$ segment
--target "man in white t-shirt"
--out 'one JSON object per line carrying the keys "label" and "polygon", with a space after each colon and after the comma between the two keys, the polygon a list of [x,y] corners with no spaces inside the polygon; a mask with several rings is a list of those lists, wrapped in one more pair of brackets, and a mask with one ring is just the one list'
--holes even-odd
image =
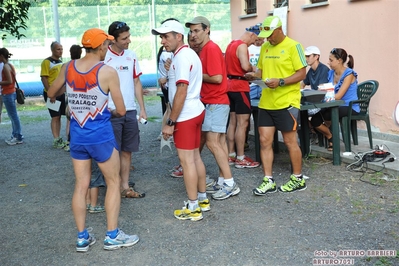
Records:
{"label": "man in white t-shirt", "polygon": [[[129,44],[131,43],[130,36],[130,28],[125,22],[115,21],[109,27],[108,34],[113,36],[115,40],[108,48],[104,63],[114,68],[118,74],[120,82],[120,87],[126,109],[126,115],[122,117],[112,117],[111,120],[116,140],[120,148],[120,156],[121,168],[120,172],[121,178],[121,196],[125,198],[142,198],[146,194],[137,192],[133,189],[133,185],[129,185],[129,178],[132,156],[132,152],[137,152],[139,149],[139,143],[140,139],[139,135],[138,120],[142,118],[147,119],[143,96],[143,89],[139,77],[142,73],[135,52],[128,50]],[[109,100],[108,106],[111,110],[115,108],[111,93]],[[135,99],[136,99],[140,109],[139,116],[137,112],[137,107]]]}
{"label": "man in white t-shirt", "polygon": [[[201,137],[201,128],[205,113],[203,104],[200,99],[200,93],[202,85],[202,67],[200,59],[194,51],[184,44],[184,29],[183,25],[175,20],[167,20],[158,28],[152,30],[152,35],[160,35],[161,40],[161,44],[165,47],[166,51],[174,53],[168,75],[168,92],[171,109],[171,113],[167,123],[162,129],[164,140],[173,135],[175,144],[184,173],[184,180],[188,197],[188,201],[183,208],[174,211],[174,216],[180,220],[190,220],[195,221],[203,219],[202,210],[210,210],[210,206],[209,201],[206,197],[206,180],[205,167],[200,156],[199,150]],[[197,200],[205,198],[205,200]]]}

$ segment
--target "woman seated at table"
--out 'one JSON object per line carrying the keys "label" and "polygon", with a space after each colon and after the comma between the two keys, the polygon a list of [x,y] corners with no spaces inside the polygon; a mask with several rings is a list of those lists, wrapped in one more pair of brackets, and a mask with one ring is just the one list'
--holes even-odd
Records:
{"label": "woman seated at table", "polygon": [[[353,104],[352,110],[349,110],[349,102],[358,99],[357,94],[357,73],[353,70],[354,64],[354,60],[352,56],[347,54],[345,50],[341,48],[334,48],[330,53],[328,63],[331,69],[328,74],[328,81],[334,85],[335,91],[335,100],[343,100],[346,102],[341,106],[339,108],[339,118],[346,116],[351,112],[356,115],[361,110],[359,104]],[[323,109],[312,117],[311,122],[313,127],[324,135],[328,140],[328,150],[332,152],[332,134],[326,124],[330,124],[331,118],[331,109]],[[345,66],[348,56],[349,58],[346,66]]]}

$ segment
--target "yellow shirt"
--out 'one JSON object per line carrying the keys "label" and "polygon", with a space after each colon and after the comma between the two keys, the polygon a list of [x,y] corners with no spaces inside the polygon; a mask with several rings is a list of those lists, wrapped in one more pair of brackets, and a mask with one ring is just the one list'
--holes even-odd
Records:
{"label": "yellow shirt", "polygon": [[[49,57],[42,61],[41,68],[41,72],[40,76],[43,77],[48,77],[48,82],[50,86],[55,80],[57,78],[62,66],[62,61],[58,59],[59,60]],[[47,92],[45,88],[43,90]]]}
{"label": "yellow shirt", "polygon": [[[307,66],[304,50],[301,44],[287,37],[283,41],[274,47],[268,42],[264,43],[261,48],[260,54],[257,67],[262,70],[262,79],[265,80],[268,78],[286,78],[293,75],[298,70]],[[301,96],[300,91],[300,81],[299,83],[287,85],[273,89],[266,88],[262,90],[262,94],[259,103],[258,107],[263,109],[272,110],[278,110],[290,107],[290,105],[299,109]]]}

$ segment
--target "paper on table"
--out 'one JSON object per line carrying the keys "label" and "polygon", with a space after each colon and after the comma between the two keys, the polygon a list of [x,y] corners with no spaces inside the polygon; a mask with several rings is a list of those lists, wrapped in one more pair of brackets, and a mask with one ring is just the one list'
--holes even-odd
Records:
{"label": "paper on table", "polygon": [[59,112],[60,106],[61,105],[61,101],[56,100],[54,103],[52,103],[50,102],[50,98],[47,98],[46,106],[47,108],[57,112]]}
{"label": "paper on table", "polygon": [[336,100],[335,99],[335,92],[334,85],[331,83],[326,83],[318,86],[318,90],[326,91],[326,93],[324,97],[324,102],[328,102]]}
{"label": "paper on table", "polygon": [[334,89],[334,86],[331,82],[329,83],[320,84],[318,87],[319,90],[325,90]]}
{"label": "paper on table", "polygon": [[260,79],[255,79],[257,80],[252,80],[251,82],[256,84],[260,86],[263,90],[263,88],[268,88],[264,81]]}

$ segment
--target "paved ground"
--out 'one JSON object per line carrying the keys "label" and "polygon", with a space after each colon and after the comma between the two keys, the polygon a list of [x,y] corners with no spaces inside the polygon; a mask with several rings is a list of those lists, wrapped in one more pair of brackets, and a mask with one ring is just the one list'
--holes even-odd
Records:
{"label": "paved ground", "polygon": [[[333,166],[330,160],[317,156],[304,161],[304,173],[311,178],[307,180],[308,190],[291,194],[276,193],[265,197],[254,196],[251,191],[262,179],[262,169],[231,169],[241,189],[241,194],[223,201],[211,201],[212,210],[204,214],[204,219],[198,222],[178,221],[173,216],[173,210],[181,207],[186,196],[182,179],[171,178],[168,171],[178,162],[176,153],[166,150],[160,155],[160,143],[156,139],[160,130],[161,107],[157,99],[147,102],[150,123],[141,127],[141,152],[134,154],[133,163],[135,170],[130,173],[138,190],[148,193],[144,199],[123,199],[119,225],[127,233],[140,235],[140,242],[133,247],[110,252],[102,249],[102,241],[106,230],[105,214],[87,214],[87,225],[91,227],[98,241],[85,255],[75,252],[76,231],[70,204],[74,183],[74,176],[69,153],[52,148],[47,111],[20,112],[25,138],[25,144],[12,147],[0,140],[0,226],[1,230],[0,265],[258,265],[310,265],[329,261],[333,252],[341,251],[342,263],[358,265],[399,265],[399,258],[386,256],[372,257],[367,250],[398,250],[399,232],[399,182],[389,174],[379,173],[360,173],[347,171],[345,163],[341,166]],[[290,168],[288,156],[284,151],[274,157],[274,175],[278,185],[287,181]],[[217,169],[212,157],[206,149],[203,154],[208,174],[216,177]],[[3,113],[4,123],[0,125],[0,139],[8,138],[11,127]],[[250,142],[249,156],[254,157],[254,142]],[[104,191],[101,191],[100,199],[102,203]],[[349,250],[357,253],[342,253]],[[332,260],[333,265],[339,260]]]}

